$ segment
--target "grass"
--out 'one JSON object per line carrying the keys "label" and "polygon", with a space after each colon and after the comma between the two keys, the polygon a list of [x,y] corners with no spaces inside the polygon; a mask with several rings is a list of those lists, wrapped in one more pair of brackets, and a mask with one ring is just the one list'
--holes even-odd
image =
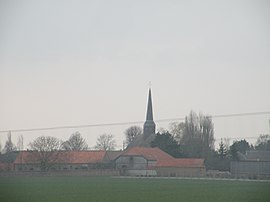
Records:
{"label": "grass", "polygon": [[168,202],[171,201],[202,202],[206,201],[225,202],[247,202],[251,201],[270,202],[270,182],[254,182],[232,181],[200,180],[178,179],[156,179],[122,178],[100,177],[72,177],[0,177],[0,201],[2,202],[45,201],[56,202],[83,201],[104,202],[109,201],[144,202],[142,201],[152,202],[164,201]]}

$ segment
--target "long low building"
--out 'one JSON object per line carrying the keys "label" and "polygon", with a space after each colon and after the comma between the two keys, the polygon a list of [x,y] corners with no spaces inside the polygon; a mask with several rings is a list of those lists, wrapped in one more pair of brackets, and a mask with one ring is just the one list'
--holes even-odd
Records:
{"label": "long low building", "polygon": [[[44,171],[80,171],[103,170],[112,170],[120,175],[139,176],[164,176],[168,177],[189,176],[205,176],[205,167],[203,159],[179,158],[175,158],[166,153],[158,148],[131,147],[124,151],[60,151],[50,152],[24,151],[16,152],[9,155],[13,157],[6,165],[10,169],[2,169],[2,172],[6,170],[19,172]],[[6,156],[2,155],[2,160]]]}
{"label": "long low building", "polygon": [[21,151],[17,156],[14,162],[14,171],[32,171],[51,170],[55,170],[59,171],[64,170],[68,171],[69,170],[84,170],[104,168],[107,164],[104,163],[103,160],[105,158],[106,152],[104,151],[68,151],[48,152],[26,151]]}

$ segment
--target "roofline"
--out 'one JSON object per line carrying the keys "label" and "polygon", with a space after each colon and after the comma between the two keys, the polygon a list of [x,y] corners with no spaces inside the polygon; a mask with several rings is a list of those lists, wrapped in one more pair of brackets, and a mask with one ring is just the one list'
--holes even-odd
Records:
{"label": "roofline", "polygon": [[116,160],[121,157],[142,157],[147,160],[158,161],[155,159],[149,159],[147,158],[143,155],[134,155],[128,154],[130,155],[126,154],[122,154],[124,155],[120,155],[114,160]]}

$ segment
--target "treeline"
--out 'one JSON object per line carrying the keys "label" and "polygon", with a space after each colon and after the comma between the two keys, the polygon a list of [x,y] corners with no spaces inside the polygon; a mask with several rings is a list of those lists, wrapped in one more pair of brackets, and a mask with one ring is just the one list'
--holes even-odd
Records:
{"label": "treeline", "polygon": [[[77,151],[88,150],[89,148],[85,140],[79,132],[75,132],[70,136],[68,140],[63,141],[55,137],[49,136],[40,136],[31,142],[30,142],[28,146],[28,150],[34,151],[29,153],[31,158],[27,160],[35,159],[39,164],[42,171],[48,171],[55,164],[64,158],[62,151]],[[17,141],[22,144],[20,148],[17,143],[17,148],[12,141],[11,137],[11,133],[8,133],[6,142],[4,147],[2,151],[4,154],[0,155],[0,160],[6,163],[11,163],[15,160],[14,158],[14,154],[17,151],[21,151],[23,147],[23,136],[20,136],[21,141]],[[114,150],[115,148],[116,142],[113,135],[109,134],[101,134],[97,139],[95,149],[100,150]]]}
{"label": "treeline", "polygon": [[[74,151],[88,150],[89,149],[88,145],[86,141],[79,132],[75,132],[70,136],[68,140],[64,141],[55,137],[49,136],[41,136],[35,139],[31,142],[29,144],[27,148],[27,149],[35,151],[55,151],[59,150]],[[116,146],[116,141],[113,135],[111,134],[103,134],[97,137],[95,149],[100,150],[114,150]],[[17,146],[12,142],[11,133],[9,132],[7,136],[7,139],[3,148],[2,150],[0,146],[0,153],[10,153],[14,151],[18,151],[23,150],[24,146],[23,145],[23,137],[22,135],[18,137],[18,141]]]}

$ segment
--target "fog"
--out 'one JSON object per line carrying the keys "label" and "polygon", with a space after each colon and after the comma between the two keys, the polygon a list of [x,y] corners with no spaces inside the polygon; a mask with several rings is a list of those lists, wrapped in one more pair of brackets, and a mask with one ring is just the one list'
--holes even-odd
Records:
{"label": "fog", "polygon": [[[154,120],[165,119],[183,118],[192,110],[209,115],[214,115],[270,111],[269,79],[270,71],[270,5],[268,1],[248,1],[244,0],[220,2],[210,1],[81,1],[72,2],[38,1],[0,1],[0,131],[30,128],[39,128],[107,123],[138,122],[141,127],[145,118],[148,87],[149,80],[152,84]],[[213,119],[216,139],[225,138],[237,139],[252,137],[249,141],[254,142],[259,134],[269,133],[269,114],[264,115]],[[74,131],[80,131],[92,148],[95,144],[97,136],[103,133],[110,133],[116,136],[118,148],[122,148],[124,137],[123,131],[130,125],[117,125],[82,128],[12,133],[14,142],[18,135],[23,135],[26,147],[30,141],[41,135],[52,135],[66,140]],[[158,128],[168,128],[169,122],[156,122]],[[6,139],[6,132],[0,134],[2,145]]]}

